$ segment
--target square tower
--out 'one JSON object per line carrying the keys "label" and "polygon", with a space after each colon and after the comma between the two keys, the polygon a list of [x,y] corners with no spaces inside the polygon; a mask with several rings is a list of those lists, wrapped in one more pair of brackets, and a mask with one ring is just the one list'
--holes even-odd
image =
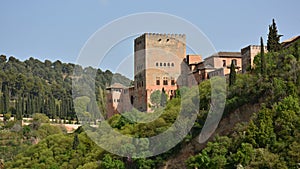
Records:
{"label": "square tower", "polygon": [[179,85],[184,85],[187,83],[184,75],[188,71],[188,67],[184,61],[186,54],[186,36],[183,34],[166,34],[146,33],[135,39],[134,44],[134,84],[135,92],[134,107],[142,111],[150,111],[151,109],[150,104],[151,106],[150,97],[151,93],[157,90],[164,90],[169,97],[172,97]]}
{"label": "square tower", "polygon": [[[242,62],[242,73],[246,73],[247,71],[251,69],[255,66],[253,62],[255,57],[255,56],[259,54],[261,50],[261,46],[259,45],[250,45],[246,47],[242,49],[241,48]],[[268,47],[264,46],[264,51],[267,52],[267,48]]]}

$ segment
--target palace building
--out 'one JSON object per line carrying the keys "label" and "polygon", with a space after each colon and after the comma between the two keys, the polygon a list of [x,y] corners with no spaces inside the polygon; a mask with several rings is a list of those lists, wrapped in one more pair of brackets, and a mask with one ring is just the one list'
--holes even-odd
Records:
{"label": "palace building", "polygon": [[257,46],[249,46],[241,50],[241,52],[218,52],[204,59],[199,54],[186,54],[186,36],[183,34],[169,34],[145,33],[134,40],[134,81],[133,86],[126,87],[121,84],[113,84],[107,88],[107,117],[110,117],[115,114],[130,111],[134,108],[143,112],[152,112],[152,105],[150,98],[151,94],[157,90],[166,92],[168,99],[170,99],[175,96],[175,91],[182,86],[192,86],[192,84],[198,84],[205,80],[215,76],[229,76],[231,63],[234,63],[238,73],[245,72],[245,66],[252,66],[254,56],[257,55],[260,50]]}

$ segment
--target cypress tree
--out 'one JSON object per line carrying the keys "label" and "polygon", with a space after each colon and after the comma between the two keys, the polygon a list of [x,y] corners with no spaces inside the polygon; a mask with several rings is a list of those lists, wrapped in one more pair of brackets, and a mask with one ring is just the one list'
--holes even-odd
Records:
{"label": "cypress tree", "polygon": [[3,95],[3,111],[2,113],[4,114],[8,112],[9,106],[9,94],[8,85],[7,83],[3,83],[2,89]]}
{"label": "cypress tree", "polygon": [[275,52],[280,50],[281,49],[280,38],[283,35],[278,35],[278,32],[276,24],[274,19],[273,18],[271,26],[270,24],[269,26],[269,30],[267,44],[267,49],[268,51],[272,51]]}
{"label": "cypress tree", "polygon": [[235,66],[234,62],[232,60],[230,68],[229,81],[229,86],[231,86],[235,83],[236,79],[236,75]]}
{"label": "cypress tree", "polygon": [[18,120],[22,120],[22,115],[23,117],[22,112],[22,101],[20,95],[15,103],[16,111],[16,119]]}
{"label": "cypress tree", "polygon": [[298,45],[299,47],[299,42],[296,42],[294,45],[294,50],[293,54],[297,60],[298,62],[299,60],[300,59]]}
{"label": "cypress tree", "polygon": [[161,101],[160,105],[163,107],[166,105],[167,101],[166,93],[165,92],[164,88],[162,88],[161,97]]}
{"label": "cypress tree", "polygon": [[73,141],[73,147],[72,145],[73,150],[76,150],[79,144],[79,140],[78,135],[79,134],[75,133]]}
{"label": "cypress tree", "polygon": [[264,48],[263,39],[261,36],[260,40],[261,46],[260,45],[261,49],[260,55],[261,57],[261,73],[263,77],[265,77],[266,69],[266,65],[264,53]]}

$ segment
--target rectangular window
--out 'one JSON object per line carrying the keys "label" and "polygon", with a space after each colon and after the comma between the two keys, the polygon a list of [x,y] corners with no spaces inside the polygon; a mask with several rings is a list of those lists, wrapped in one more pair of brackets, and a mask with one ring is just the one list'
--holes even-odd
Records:
{"label": "rectangular window", "polygon": [[163,79],[163,85],[168,85],[168,79],[169,78],[165,77]]}
{"label": "rectangular window", "polygon": [[173,78],[171,78],[171,85],[175,85],[175,79]]}
{"label": "rectangular window", "polygon": [[237,61],[238,60],[234,59],[232,61],[235,66],[237,66]]}
{"label": "rectangular window", "polygon": [[160,85],[160,77],[156,77],[156,85]]}
{"label": "rectangular window", "polygon": [[226,67],[226,60],[223,60],[223,67]]}

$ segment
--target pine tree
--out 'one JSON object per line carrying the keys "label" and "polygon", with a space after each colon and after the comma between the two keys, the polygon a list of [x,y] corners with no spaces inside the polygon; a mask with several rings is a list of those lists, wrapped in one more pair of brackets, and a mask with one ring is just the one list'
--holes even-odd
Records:
{"label": "pine tree", "polygon": [[266,63],[264,53],[264,47],[263,40],[262,36],[260,40],[261,46],[260,45],[261,49],[261,54],[260,52],[261,60],[261,73],[264,78],[266,71]]}
{"label": "pine tree", "polygon": [[231,86],[235,83],[236,79],[236,75],[235,66],[234,62],[232,60],[230,69],[229,82],[229,86]]}
{"label": "pine tree", "polygon": [[272,21],[272,25],[269,25],[269,31],[267,45],[267,49],[268,51],[272,51],[275,52],[280,50],[281,49],[280,38],[283,35],[278,35],[278,32],[276,24],[274,18]]}

